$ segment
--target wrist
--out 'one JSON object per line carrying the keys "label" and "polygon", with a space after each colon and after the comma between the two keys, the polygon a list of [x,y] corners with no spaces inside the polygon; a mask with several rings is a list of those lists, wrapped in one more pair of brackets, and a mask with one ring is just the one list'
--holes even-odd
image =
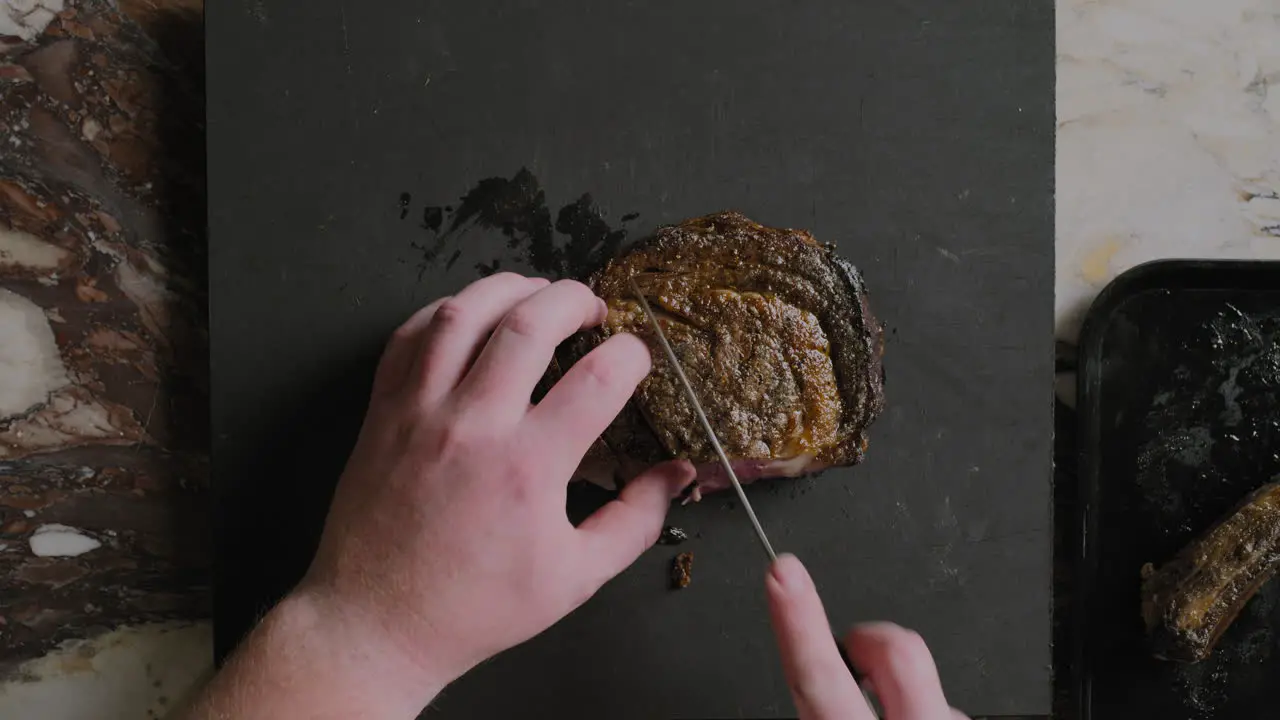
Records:
{"label": "wrist", "polygon": [[373,619],[358,609],[338,601],[323,591],[300,588],[291,593],[270,611],[264,623],[273,623],[301,649],[308,654],[322,654],[338,666],[336,672],[343,682],[359,688],[381,708],[405,717],[416,716],[457,675],[428,665],[424,658],[425,653],[410,653],[387,623]]}

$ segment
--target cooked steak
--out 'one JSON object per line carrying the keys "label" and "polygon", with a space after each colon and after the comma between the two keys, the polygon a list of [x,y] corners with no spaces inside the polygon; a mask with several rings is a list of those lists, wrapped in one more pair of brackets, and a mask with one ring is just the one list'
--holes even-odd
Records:
{"label": "cooked steak", "polygon": [[580,335],[562,347],[558,367],[565,367],[613,334],[629,332],[649,342],[654,367],[622,414],[596,444],[579,470],[580,476],[608,486],[657,461],[685,457],[698,465],[698,487],[703,493],[724,488],[729,483],[629,284],[634,277],[660,322],[741,481],[803,475],[829,467],[860,462],[867,446],[867,430],[883,408],[882,328],[869,312],[865,287],[857,270],[805,231],[764,227],[735,212],[727,212],[689,220],[660,230],[590,277],[587,284],[610,305],[603,327]]}
{"label": "cooked steak", "polygon": [[1280,483],[1272,483],[1252,493],[1233,511],[1182,550],[1174,559],[1157,571],[1149,564],[1143,568],[1142,611],[1155,655],[1160,658],[1188,662],[1197,662],[1209,656],[1220,638],[1255,592],[1280,569]]}

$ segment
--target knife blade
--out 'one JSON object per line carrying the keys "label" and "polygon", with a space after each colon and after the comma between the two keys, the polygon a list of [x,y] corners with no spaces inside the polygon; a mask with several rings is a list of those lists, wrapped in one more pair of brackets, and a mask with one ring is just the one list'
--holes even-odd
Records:
{"label": "knife blade", "polygon": [[[666,336],[656,315],[652,310],[644,293],[632,276],[629,280],[630,287],[655,334],[687,398],[729,478],[761,544],[771,562],[778,560],[776,554],[746,495],[744,490],[703,409],[695,391],[684,372],[681,364]],[[852,665],[843,641],[833,632],[833,638],[842,661],[859,686],[864,676]],[[867,692],[859,687],[875,717],[879,717],[877,706]]]}
{"label": "knife blade", "polygon": [[751,523],[760,543],[771,561],[776,561],[777,556],[730,462],[703,409],[699,400],[662,328],[660,323],[639,286],[633,277],[628,280],[632,289],[682,387],[687,398],[726,472]]}

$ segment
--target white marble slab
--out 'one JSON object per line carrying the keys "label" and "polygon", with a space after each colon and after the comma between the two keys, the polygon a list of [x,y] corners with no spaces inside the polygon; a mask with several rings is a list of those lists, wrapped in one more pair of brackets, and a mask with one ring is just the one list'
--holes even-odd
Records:
{"label": "white marble slab", "polygon": [[0,719],[97,720],[157,719],[176,715],[174,711],[190,700],[190,694],[212,676],[212,631],[209,622],[192,625],[162,624],[120,629],[89,639],[64,643],[61,648],[22,667],[26,678],[0,684]]}
{"label": "white marble slab", "polygon": [[1280,3],[1275,0],[1063,0],[1058,6],[1056,318],[1059,339],[1075,340],[1083,313],[1098,291],[1117,274],[1140,263],[1161,258],[1280,258]]}

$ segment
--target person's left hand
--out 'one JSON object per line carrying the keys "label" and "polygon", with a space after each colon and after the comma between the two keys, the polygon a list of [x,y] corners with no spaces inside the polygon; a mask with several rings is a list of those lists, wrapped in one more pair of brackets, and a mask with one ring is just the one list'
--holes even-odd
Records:
{"label": "person's left hand", "polygon": [[364,427],[337,490],[317,556],[297,594],[318,604],[335,625],[358,626],[360,642],[372,653],[390,651],[421,670],[416,680],[426,697],[486,658],[533,637],[580,605],[657,541],[670,502],[694,477],[688,462],[663,464],[627,484],[620,496],[575,528],[566,517],[566,485],[588,448],[618,414],[651,367],[646,344],[631,335],[615,335],[574,365],[535,407],[530,399],[558,344],[577,331],[603,322],[607,306],[584,285],[569,280],[555,283],[504,273],[481,280],[419,312],[395,333],[380,364]]}

